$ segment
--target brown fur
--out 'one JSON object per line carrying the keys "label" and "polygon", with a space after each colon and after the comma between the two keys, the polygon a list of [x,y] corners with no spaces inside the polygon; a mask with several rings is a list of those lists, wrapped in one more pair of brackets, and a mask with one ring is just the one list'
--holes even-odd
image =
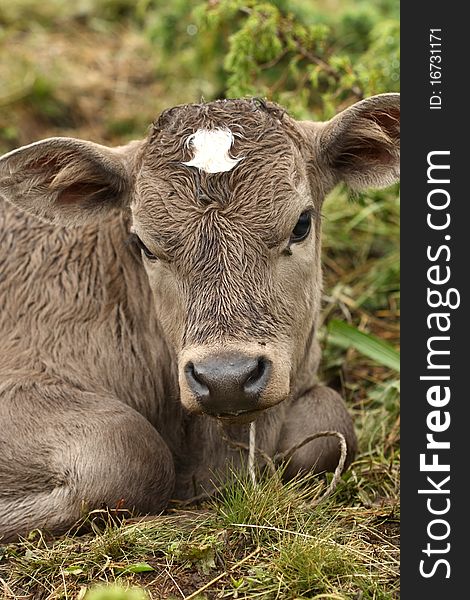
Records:
{"label": "brown fur", "polygon": [[[351,420],[338,394],[316,383],[319,353],[315,332],[321,297],[320,212],[325,194],[342,178],[355,188],[392,183],[398,171],[398,96],[391,94],[364,100],[326,124],[301,123],[289,118],[279,106],[243,99],[177,107],[162,114],[152,127],[147,139],[115,150],[77,140],[56,138],[19,149],[0,160],[0,223],[0,282],[2,347],[0,354],[0,530],[7,540],[38,526],[58,533],[78,518],[84,501],[89,508],[117,503],[121,499],[141,513],[162,510],[170,497],[187,498],[210,486],[211,472],[223,471],[230,460],[239,465],[241,455],[226,444],[217,420],[204,416],[184,377],[184,364],[232,350],[254,358],[261,353],[273,363],[272,375],[257,404],[257,445],[271,456],[320,429],[338,429],[348,437],[350,463],[356,444]],[[188,136],[200,128],[227,127],[236,135],[232,155],[244,157],[232,171],[208,175],[181,163],[191,159],[191,149],[184,144]],[[330,441],[320,440],[306,446],[290,464],[289,477],[299,470],[333,469],[339,451]],[[290,247],[289,238],[301,213],[308,208],[314,216],[309,239]],[[247,426],[234,420],[223,425],[229,436],[247,442]],[[128,239],[132,229],[159,260],[150,263]]]}

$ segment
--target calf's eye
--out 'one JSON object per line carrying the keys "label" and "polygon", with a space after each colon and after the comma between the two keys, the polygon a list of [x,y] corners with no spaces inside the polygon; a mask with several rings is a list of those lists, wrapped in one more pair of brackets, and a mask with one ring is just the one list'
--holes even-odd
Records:
{"label": "calf's eye", "polygon": [[300,216],[298,221],[291,234],[290,239],[290,243],[296,243],[300,242],[304,240],[308,237],[311,227],[311,213],[308,211],[304,211]]}
{"label": "calf's eye", "polygon": [[134,234],[134,239],[137,246],[143,253],[147,259],[151,261],[155,261],[157,260],[157,256],[152,253],[137,235]]}

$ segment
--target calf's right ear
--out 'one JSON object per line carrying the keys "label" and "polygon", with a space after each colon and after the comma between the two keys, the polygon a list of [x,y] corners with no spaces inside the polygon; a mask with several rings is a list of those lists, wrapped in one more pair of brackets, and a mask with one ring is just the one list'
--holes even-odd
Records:
{"label": "calf's right ear", "polygon": [[9,153],[0,158],[0,196],[12,204],[48,222],[65,225],[76,225],[93,219],[107,213],[113,209],[126,207],[132,184],[133,165],[142,142],[132,142],[126,146],[113,149],[86,141],[70,138],[57,137],[48,139],[25,146]]}

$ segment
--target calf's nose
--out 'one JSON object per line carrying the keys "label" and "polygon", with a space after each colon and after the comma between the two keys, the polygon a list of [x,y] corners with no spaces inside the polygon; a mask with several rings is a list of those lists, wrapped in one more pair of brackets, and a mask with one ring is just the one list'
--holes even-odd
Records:
{"label": "calf's nose", "polygon": [[257,400],[269,381],[271,366],[271,362],[264,357],[252,357],[236,353],[229,353],[205,358],[199,361],[189,361],[185,367],[185,376],[190,389],[197,399],[201,407],[205,412],[214,416],[230,416],[237,415],[257,409]]}

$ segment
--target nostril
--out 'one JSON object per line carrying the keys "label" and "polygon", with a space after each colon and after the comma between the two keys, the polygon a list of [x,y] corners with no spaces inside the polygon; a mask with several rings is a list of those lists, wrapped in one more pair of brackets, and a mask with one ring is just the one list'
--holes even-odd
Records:
{"label": "nostril", "polygon": [[257,382],[262,375],[266,367],[264,360],[264,359],[260,358],[257,362],[256,366],[250,374],[245,382],[245,386],[250,385]]}
{"label": "nostril", "polygon": [[196,368],[193,362],[188,362],[185,367],[185,375],[189,386],[192,391],[197,397],[202,398],[208,397],[210,394],[209,388],[204,381],[202,376],[198,373]]}
{"label": "nostril", "polygon": [[271,363],[265,357],[259,357],[255,367],[250,373],[245,382],[243,387],[246,394],[251,396],[252,395],[258,394],[265,388],[269,376],[269,372]]}

